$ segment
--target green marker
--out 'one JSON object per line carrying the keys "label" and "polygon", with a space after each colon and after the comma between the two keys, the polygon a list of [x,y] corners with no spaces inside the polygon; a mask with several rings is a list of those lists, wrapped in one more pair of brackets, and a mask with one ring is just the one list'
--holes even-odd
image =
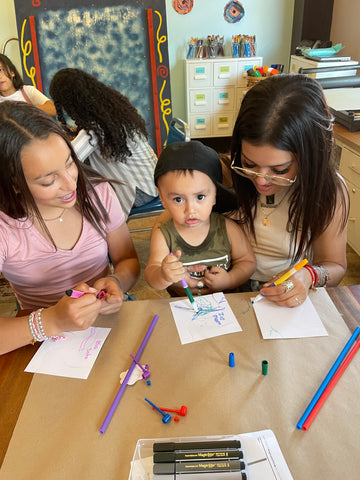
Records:
{"label": "green marker", "polygon": [[197,313],[199,309],[198,310],[198,306],[195,300],[194,299],[190,289],[185,279],[182,279],[181,282],[185,290],[190,302],[191,303],[194,310]]}

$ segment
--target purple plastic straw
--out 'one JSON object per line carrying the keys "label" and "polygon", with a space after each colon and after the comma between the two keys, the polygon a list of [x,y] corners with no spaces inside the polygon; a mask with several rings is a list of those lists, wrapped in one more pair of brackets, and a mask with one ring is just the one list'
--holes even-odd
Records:
{"label": "purple plastic straw", "polygon": [[118,391],[101,427],[99,431],[103,434],[106,430],[114,413],[124,391],[127,385],[131,375],[136,365],[135,360],[138,361],[145,346],[152,332],[159,317],[158,315],[155,315],[145,336],[139,348],[131,365],[119,390]]}

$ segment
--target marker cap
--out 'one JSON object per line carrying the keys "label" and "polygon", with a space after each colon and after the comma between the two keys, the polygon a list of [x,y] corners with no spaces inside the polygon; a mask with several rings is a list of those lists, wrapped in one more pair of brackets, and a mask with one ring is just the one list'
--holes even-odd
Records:
{"label": "marker cap", "polygon": [[231,352],[229,354],[229,367],[234,367],[235,365],[235,359],[234,354],[235,353]]}
{"label": "marker cap", "polygon": [[262,373],[263,375],[267,375],[268,371],[268,362],[267,360],[263,360],[262,363]]}

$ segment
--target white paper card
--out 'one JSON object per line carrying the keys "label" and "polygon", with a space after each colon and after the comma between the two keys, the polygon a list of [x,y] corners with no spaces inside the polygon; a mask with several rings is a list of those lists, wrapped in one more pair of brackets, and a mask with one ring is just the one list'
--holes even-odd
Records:
{"label": "white paper card", "polygon": [[195,312],[189,300],[185,299],[169,303],[172,311],[172,312],[180,338],[182,344],[190,343],[222,335],[238,332],[242,330],[223,293],[219,292],[217,293],[201,296],[195,298],[198,308],[198,312]]}
{"label": "white paper card", "polygon": [[74,378],[86,379],[88,376],[102,347],[111,329],[93,326],[83,331],[67,332],[63,333],[64,337],[56,341],[50,338],[43,343],[25,369],[26,372],[39,373]]}
{"label": "white paper card", "polygon": [[294,308],[290,308],[278,305],[264,298],[259,301],[254,303],[253,306],[262,335],[264,339],[297,338],[327,336],[328,334],[314,306],[309,297],[300,305]]}

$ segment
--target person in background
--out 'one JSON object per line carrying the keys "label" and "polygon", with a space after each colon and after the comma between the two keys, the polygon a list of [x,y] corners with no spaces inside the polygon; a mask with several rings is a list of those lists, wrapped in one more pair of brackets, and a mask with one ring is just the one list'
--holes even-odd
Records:
{"label": "person in background", "polygon": [[[125,221],[125,217],[113,188],[103,177],[80,163],[66,134],[56,121],[37,108],[22,102],[5,102],[0,105],[0,270],[12,286],[21,310],[30,310],[30,315],[21,315],[15,318],[0,317],[0,354],[5,353],[25,345],[59,335],[64,331],[84,330],[94,322],[99,314],[115,313],[121,308],[124,292],[135,284],[140,270],[138,258]],[[70,289],[79,290],[85,294],[79,298],[71,298],[64,293]],[[103,299],[97,297],[101,290]],[[109,265],[110,256],[113,267]]]}
{"label": "person in background", "polygon": [[157,157],[147,140],[148,135],[146,129],[145,122],[126,97],[114,89],[101,82],[86,72],[73,68],[66,68],[57,72],[52,79],[49,90],[56,107],[58,119],[69,134],[73,133],[67,125],[66,114],[75,122],[77,135],[72,142],[74,150],[81,161],[89,160],[91,166],[102,175],[119,180],[121,184],[114,185],[117,194],[126,218],[133,206],[140,206],[147,203],[158,196],[153,180],[154,169],[157,161]]}
{"label": "person in background", "polygon": [[56,116],[56,111],[53,102],[42,93],[34,87],[29,85],[24,85],[23,79],[21,77],[16,68],[9,58],[3,54],[0,54],[0,103],[6,101],[19,101],[31,104],[42,110],[51,116]]}
{"label": "person in background", "polygon": [[220,291],[231,291],[248,279],[255,270],[255,258],[248,241],[240,226],[220,213],[231,210],[236,206],[234,193],[222,185],[222,166],[217,152],[198,141],[172,143],[166,147],[160,155],[154,175],[160,198],[171,218],[153,229],[150,247],[150,256],[145,272],[145,280],[155,289],[167,289],[172,296],[184,296],[184,290],[180,280],[185,278],[190,288],[194,294],[202,295]]}
{"label": "person in background", "polygon": [[[263,80],[249,90],[243,99],[233,132],[231,148],[233,184],[238,198],[238,209],[234,217],[246,230],[257,259],[257,267],[246,287],[249,290],[258,290],[270,300],[284,306],[295,307],[303,303],[311,287],[337,286],[346,272],[346,235],[349,210],[349,199],[345,183],[337,171],[333,154],[333,119],[327,106],[321,86],[314,80],[304,75],[277,75]],[[270,287],[272,281],[305,257],[310,262],[286,282],[278,286]]]}

